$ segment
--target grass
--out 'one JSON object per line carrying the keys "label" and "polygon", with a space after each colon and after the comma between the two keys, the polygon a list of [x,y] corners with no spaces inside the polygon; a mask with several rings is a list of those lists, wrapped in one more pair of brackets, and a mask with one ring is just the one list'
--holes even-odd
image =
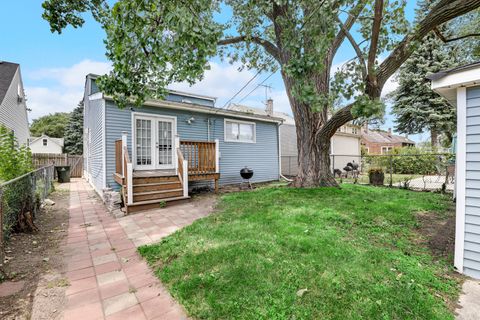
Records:
{"label": "grass", "polygon": [[258,189],[252,192],[232,193],[222,197],[217,213],[198,221],[164,239],[158,244],[140,247],[139,251],[154,269],[156,274],[192,317],[204,319],[454,319],[448,304],[456,299],[460,288],[457,279],[448,276],[451,270],[446,261],[434,259],[427,249],[419,245],[415,212],[428,211],[444,215],[450,204],[448,198],[438,194],[354,185],[344,185],[340,188],[298,189],[282,187]]}

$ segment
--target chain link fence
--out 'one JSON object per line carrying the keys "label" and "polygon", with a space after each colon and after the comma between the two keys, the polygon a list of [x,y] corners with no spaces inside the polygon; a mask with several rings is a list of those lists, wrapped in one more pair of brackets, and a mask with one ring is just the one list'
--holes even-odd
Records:
{"label": "chain link fence", "polygon": [[[331,167],[336,179],[340,183],[377,184],[414,190],[423,191],[440,191],[453,192],[455,181],[455,155],[447,153],[425,153],[423,154],[397,154],[375,155],[331,155]],[[292,177],[296,175],[298,171],[298,164],[296,156],[282,156],[282,175]],[[375,179],[372,183],[371,178]]]}
{"label": "chain link fence", "polygon": [[0,184],[0,263],[3,262],[4,254],[4,244],[10,237],[16,228],[21,229],[28,229],[38,213],[41,205],[53,188],[54,172],[54,165],[43,167],[13,179]]}

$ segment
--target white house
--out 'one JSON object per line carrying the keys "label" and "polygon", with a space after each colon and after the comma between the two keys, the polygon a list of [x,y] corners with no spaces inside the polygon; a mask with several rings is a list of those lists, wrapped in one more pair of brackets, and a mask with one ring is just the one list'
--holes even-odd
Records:
{"label": "white house", "polygon": [[23,85],[19,64],[2,61],[0,62],[0,124],[5,126],[13,132],[19,144],[26,144],[30,135],[29,130],[27,110]]}
{"label": "white house", "polygon": [[428,76],[432,83],[432,89],[444,97],[457,108],[457,139],[456,162],[456,224],[454,265],[459,272],[475,278],[480,279],[480,62],[478,62]]}
{"label": "white house", "polygon": [[29,146],[32,153],[40,153],[47,154],[45,153],[54,154],[63,154],[64,138],[53,138],[46,135],[42,135],[41,137],[31,137],[29,140]]}

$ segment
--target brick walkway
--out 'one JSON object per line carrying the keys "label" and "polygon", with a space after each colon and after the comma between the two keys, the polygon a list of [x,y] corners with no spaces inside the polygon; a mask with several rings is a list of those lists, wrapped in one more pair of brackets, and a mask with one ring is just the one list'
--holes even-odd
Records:
{"label": "brick walkway", "polygon": [[[71,284],[66,291],[68,303],[64,315],[66,320],[83,319],[170,319],[186,319],[184,311],[171,297],[136,252],[136,246],[158,240],[183,226],[204,215],[199,213],[183,211],[181,215],[171,214],[183,209],[170,210],[172,207],[149,213],[142,213],[117,220],[110,215],[96,196],[92,188],[83,180],[73,179],[70,188],[70,216],[67,243],[65,249],[67,268],[66,276]],[[199,211],[206,212],[205,208]]]}

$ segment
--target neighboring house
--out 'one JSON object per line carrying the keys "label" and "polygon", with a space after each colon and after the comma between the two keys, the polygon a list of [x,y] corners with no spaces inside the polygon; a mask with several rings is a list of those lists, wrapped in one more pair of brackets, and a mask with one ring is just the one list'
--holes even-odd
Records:
{"label": "neighboring house", "polygon": [[29,146],[32,153],[40,153],[47,154],[45,153],[54,154],[63,154],[64,138],[53,138],[46,135],[42,135],[41,137],[31,137],[29,140]]}
{"label": "neighboring house", "polygon": [[[283,119],[283,122],[280,127],[281,160],[282,174],[287,175],[295,175],[298,170],[298,155],[296,129],[294,118],[286,113],[274,111],[273,103],[273,99],[268,99],[266,105],[265,109],[254,108],[247,106],[235,104],[231,104],[228,108],[234,110],[257,115],[275,117]],[[360,138],[360,127],[349,123],[340,128],[331,140],[332,167],[342,169],[350,162],[354,161],[359,163],[361,155]]]}
{"label": "neighboring house", "polygon": [[239,171],[246,166],[254,170],[252,182],[279,180],[279,147],[278,132],[282,119],[274,117],[255,115],[215,107],[215,98],[171,90],[164,101],[148,101],[140,108],[134,106],[122,109],[118,108],[111,98],[100,92],[95,84],[96,75],[88,75],[86,79],[84,102],[84,175],[101,196],[103,188],[111,187],[118,190],[123,186],[122,191],[129,212],[150,207],[157,207],[162,201],[179,200],[188,197],[188,188],[214,182],[216,186],[243,182]]}
{"label": "neighboring house", "polygon": [[19,64],[2,61],[0,61],[0,124],[1,124],[12,130],[19,144],[27,144],[30,133],[29,132],[28,117],[24,91]]}
{"label": "neighboring house", "polygon": [[377,155],[382,154],[387,154],[391,151],[396,148],[411,147],[415,146],[415,142],[405,137],[398,135],[392,134],[390,127],[388,131],[378,130],[371,130],[367,126],[363,127],[362,126],[361,141],[362,146],[367,154]]}
{"label": "neighboring house", "polygon": [[456,209],[455,246],[454,265],[459,272],[475,278],[480,279],[480,84],[480,62],[478,62],[428,76],[432,81],[432,88],[438,93],[444,97],[457,108],[456,170],[455,178],[456,184]]}

